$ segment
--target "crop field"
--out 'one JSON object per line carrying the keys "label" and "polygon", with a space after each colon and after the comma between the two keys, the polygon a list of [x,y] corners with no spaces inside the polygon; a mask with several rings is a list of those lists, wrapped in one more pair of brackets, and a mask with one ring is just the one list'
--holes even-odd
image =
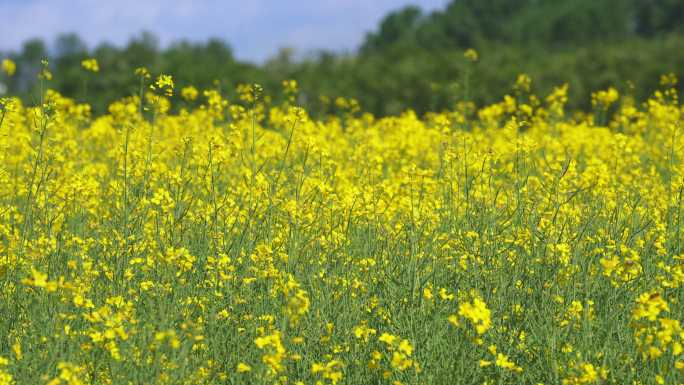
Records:
{"label": "crop field", "polygon": [[[240,86],[230,99],[219,89],[197,90],[178,79],[138,69],[139,91],[110,105],[103,116],[49,88],[51,75],[45,63],[40,97],[30,101],[6,96],[0,104],[0,384],[80,385],[85,384],[488,384],[684,384],[684,215],[684,110],[677,97],[675,76],[665,76],[649,100],[639,100],[610,88],[586,96],[593,107],[583,112],[566,110],[568,87],[560,85],[548,95],[532,95],[529,76],[521,75],[502,102],[478,107],[464,99],[448,111],[419,115],[411,111],[381,119],[365,112],[354,99],[332,99],[335,114],[317,119],[298,106],[297,82],[283,82],[285,98],[276,104],[258,85]],[[98,63],[85,61],[82,66],[96,73]]]}

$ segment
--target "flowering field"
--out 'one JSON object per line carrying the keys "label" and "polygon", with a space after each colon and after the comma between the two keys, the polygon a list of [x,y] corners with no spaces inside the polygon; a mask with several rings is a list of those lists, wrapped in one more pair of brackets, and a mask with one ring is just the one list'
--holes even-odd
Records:
{"label": "flowering field", "polygon": [[[113,103],[105,116],[91,117],[89,108],[48,89],[50,74],[46,67],[41,74],[46,90],[36,103],[4,97],[0,107],[0,384],[565,384],[681,384],[684,380],[682,199],[684,191],[684,135],[674,76],[663,76],[661,89],[644,103],[610,89],[593,94],[591,112],[566,112],[567,86],[537,98],[530,93],[530,78],[520,75],[511,94],[500,103],[479,108],[462,101],[452,111],[418,117],[409,110],[400,116],[377,118],[363,112],[354,100],[336,99],[336,116],[315,120],[297,106],[297,83],[284,82],[286,101],[275,106],[258,86],[240,86],[236,100],[226,100],[219,91],[176,86],[171,76],[152,76],[139,68],[140,94]],[[96,72],[97,62],[83,63]]]}

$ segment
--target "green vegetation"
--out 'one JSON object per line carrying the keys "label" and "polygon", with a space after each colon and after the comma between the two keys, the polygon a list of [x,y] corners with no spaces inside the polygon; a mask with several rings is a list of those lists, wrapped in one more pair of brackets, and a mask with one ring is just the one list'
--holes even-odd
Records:
{"label": "green vegetation", "polygon": [[[454,0],[444,10],[426,14],[416,7],[407,7],[387,15],[354,55],[343,55],[322,51],[297,61],[286,48],[262,65],[243,62],[235,58],[230,47],[223,41],[214,39],[203,43],[179,42],[162,49],[153,35],[145,32],[122,47],[103,44],[89,51],[78,35],[64,35],[57,38],[51,55],[44,41],[28,41],[19,52],[7,53],[18,65],[18,75],[8,82],[9,93],[31,98],[37,94],[34,80],[42,58],[51,57],[57,81],[55,87],[64,94],[92,104],[96,112],[103,113],[107,105],[121,96],[134,93],[138,85],[131,68],[145,65],[154,73],[168,73],[200,88],[213,88],[218,83],[227,94],[239,83],[261,83],[270,94],[278,91],[283,78],[297,79],[303,92],[300,103],[316,116],[330,111],[319,96],[356,98],[364,109],[378,115],[397,113],[409,107],[420,113],[451,108],[454,101],[466,98],[481,104],[493,102],[508,92],[517,74],[524,72],[533,77],[535,90],[543,94],[566,81],[570,84],[569,103],[570,108],[588,107],[587,95],[593,90],[614,86],[623,93],[645,98],[657,85],[659,74],[671,72],[681,75],[684,64],[684,34],[680,21],[684,16],[684,0]],[[84,80],[84,70],[77,64],[86,57],[95,57],[102,67],[102,73]],[[474,66],[462,58],[463,51],[471,46],[480,52],[480,61]]]}

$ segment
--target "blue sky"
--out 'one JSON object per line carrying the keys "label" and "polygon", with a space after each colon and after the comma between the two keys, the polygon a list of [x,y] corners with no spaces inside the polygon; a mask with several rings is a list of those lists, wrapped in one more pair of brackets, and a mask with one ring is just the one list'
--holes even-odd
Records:
{"label": "blue sky", "polygon": [[341,51],[354,50],[361,42],[366,32],[373,29],[387,12],[409,4],[417,5],[428,11],[443,7],[448,0],[225,0],[0,0],[0,50],[18,50],[24,41],[33,37],[41,37],[50,43],[58,33],[76,32],[91,46],[103,41],[121,45],[143,30],[151,31],[160,38],[162,45],[181,39],[201,41],[209,37],[224,38],[233,48],[236,56],[241,59],[261,61],[277,52],[278,48],[285,46],[293,47],[301,54],[321,47]]}

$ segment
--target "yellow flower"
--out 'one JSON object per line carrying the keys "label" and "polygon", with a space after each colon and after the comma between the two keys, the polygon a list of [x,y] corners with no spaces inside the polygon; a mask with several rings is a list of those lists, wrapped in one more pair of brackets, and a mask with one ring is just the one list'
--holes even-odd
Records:
{"label": "yellow flower", "polygon": [[137,67],[134,71],[135,75],[136,75],[143,79],[148,79],[150,78],[150,74],[147,68],[143,67]]}
{"label": "yellow flower", "polygon": [[252,367],[244,363],[238,363],[236,370],[237,373],[243,373],[251,371]]}
{"label": "yellow flower", "polygon": [[365,323],[363,323],[363,324],[354,328],[354,334],[357,339],[361,339],[365,342],[367,342],[370,337],[376,334],[376,330],[371,328],[367,327]]}
{"label": "yellow flower", "polygon": [[479,57],[478,53],[475,49],[471,48],[468,48],[464,53],[464,57],[468,60],[472,62],[476,62],[477,61]]}
{"label": "yellow flower", "polygon": [[607,109],[614,103],[619,99],[619,93],[615,88],[611,87],[605,90],[598,91],[592,94],[592,105],[596,107],[600,107],[602,109]]}
{"label": "yellow flower", "polygon": [[639,296],[637,300],[637,306],[634,308],[632,317],[635,321],[644,318],[654,322],[661,312],[668,312],[669,308],[668,304],[658,292],[650,292],[649,293],[645,293]]}
{"label": "yellow flower", "polygon": [[287,299],[287,303],[285,307],[284,312],[293,326],[297,325],[300,319],[308,312],[310,304],[307,293],[303,290],[297,288],[296,292]]}
{"label": "yellow flower", "polygon": [[284,359],[287,357],[285,348],[282,343],[280,331],[274,331],[272,334],[256,338],[254,341],[255,345],[260,349],[264,350],[264,354],[262,356],[262,362],[268,366],[272,376],[285,370],[285,367],[283,363]]}
{"label": "yellow flower", "polygon": [[52,74],[49,69],[49,62],[47,59],[43,59],[42,61],[41,59],[41,64],[42,68],[38,75],[39,80],[40,79],[51,80],[52,78]]}
{"label": "yellow flower", "polygon": [[21,344],[19,341],[14,341],[16,342],[12,345],[12,349],[14,353],[16,358],[18,361],[22,359],[23,357],[22,349]]}
{"label": "yellow flower", "polygon": [[286,94],[293,94],[297,92],[298,90],[298,85],[296,80],[284,80],[282,83],[283,89]]}
{"label": "yellow flower", "polygon": [[182,88],[181,93],[181,97],[186,100],[188,101],[192,101],[196,100],[199,94],[198,90],[194,87],[193,86],[190,86]]}
{"label": "yellow flower", "polygon": [[404,339],[399,343],[398,350],[407,356],[411,356],[413,351],[413,348],[409,341]]}
{"label": "yellow flower", "polygon": [[467,302],[460,304],[458,314],[463,317],[469,319],[475,327],[477,334],[484,334],[491,326],[491,312],[487,307],[485,302],[479,298],[475,298],[472,303]]}
{"label": "yellow flower", "polygon": [[580,383],[589,383],[597,381],[599,377],[597,371],[591,363],[586,363],[581,365],[582,373],[581,377],[580,378]]}
{"label": "yellow flower", "polygon": [[496,357],[496,361],[495,362],[496,366],[500,367],[507,370],[518,372],[522,372],[523,369],[510,360],[507,356],[501,353],[498,353]]}
{"label": "yellow flower", "polygon": [[88,59],[84,59],[81,63],[82,67],[86,70],[90,72],[96,73],[99,72],[99,65],[96,59],[92,58]]}
{"label": "yellow flower", "polygon": [[432,300],[434,297],[434,296],[431,289],[429,287],[425,287],[423,290],[423,298],[428,301]]}
{"label": "yellow flower", "polygon": [[[15,385],[15,382],[12,375],[5,371],[4,369],[0,368],[0,385]],[[1,359],[2,361],[2,357],[0,357],[0,366],[2,366],[3,365]]]}
{"label": "yellow flower", "polygon": [[404,371],[412,366],[412,361],[405,355],[400,352],[396,351],[392,353],[391,363],[390,361],[392,367],[401,371]]}
{"label": "yellow flower", "polygon": [[48,281],[48,275],[44,274],[32,267],[31,268],[32,274],[32,278],[23,279],[21,282],[27,285],[42,288],[49,292],[53,292],[57,290],[58,285],[57,282],[52,281]]}
{"label": "yellow flower", "polygon": [[677,85],[678,81],[676,74],[672,73],[668,73],[670,74],[665,74],[661,75],[660,80],[660,84],[661,86],[670,87],[674,87]]}
{"label": "yellow flower", "polygon": [[675,363],[675,367],[676,369],[684,371],[684,361],[680,360],[677,360]]}
{"label": "yellow flower", "polygon": [[84,367],[78,366],[68,362],[60,362],[57,367],[59,371],[59,375],[47,383],[47,385],[85,385],[89,383],[87,379],[87,372]]}
{"label": "yellow flower", "polygon": [[620,260],[616,257],[615,256],[609,259],[607,258],[601,258],[600,263],[604,269],[603,274],[606,276],[611,276],[616,269],[619,265],[620,264]]}
{"label": "yellow flower", "polygon": [[448,318],[448,322],[452,324],[453,326],[458,327],[460,326],[460,322],[458,316],[456,315],[450,315]]}
{"label": "yellow flower", "polygon": [[440,300],[441,299],[446,301],[450,301],[454,299],[455,298],[454,294],[450,294],[446,288],[440,288],[439,293]]}
{"label": "yellow flower", "polygon": [[394,344],[397,339],[397,337],[387,333],[382,333],[382,335],[377,339],[381,342],[383,342],[390,346],[394,345]]}
{"label": "yellow flower", "polygon": [[525,74],[519,74],[516,79],[516,81],[514,87],[515,90],[523,92],[529,92],[531,89],[532,80],[529,75]]}
{"label": "yellow flower", "polygon": [[330,380],[330,383],[334,385],[342,379],[342,373],[341,369],[343,365],[341,361],[336,360],[332,360],[324,364],[322,363],[313,363],[311,370],[312,374],[316,374],[320,375],[325,379]]}
{"label": "yellow flower", "polygon": [[16,64],[10,59],[5,59],[1,61],[0,67],[4,73],[5,72],[8,76],[12,76],[15,74],[16,70]]}
{"label": "yellow flower", "polygon": [[174,83],[171,75],[160,74],[157,79],[155,83],[156,87],[160,89],[164,89],[173,91],[174,85]]}

